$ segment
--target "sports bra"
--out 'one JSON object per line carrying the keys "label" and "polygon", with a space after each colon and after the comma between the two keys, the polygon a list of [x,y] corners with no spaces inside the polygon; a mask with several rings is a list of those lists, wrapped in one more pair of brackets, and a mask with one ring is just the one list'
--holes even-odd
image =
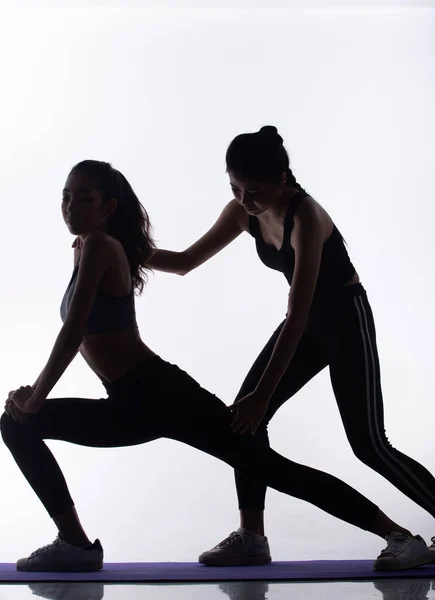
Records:
{"label": "sports bra", "polygon": [[[132,283],[131,292],[126,296],[118,297],[104,294],[97,292],[96,296],[85,327],[85,335],[106,333],[124,330],[136,327],[136,318],[134,298],[134,287]],[[60,313],[63,323],[65,321],[77,280],[78,270],[80,259],[75,266],[72,276],[61,302]]]}

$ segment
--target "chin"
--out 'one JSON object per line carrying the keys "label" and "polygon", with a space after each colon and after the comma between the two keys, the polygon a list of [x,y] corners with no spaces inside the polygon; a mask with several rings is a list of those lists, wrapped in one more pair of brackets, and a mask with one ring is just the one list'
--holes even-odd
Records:
{"label": "chin", "polygon": [[82,232],[75,226],[69,223],[67,223],[67,226],[70,232],[71,233],[75,235],[80,235]]}

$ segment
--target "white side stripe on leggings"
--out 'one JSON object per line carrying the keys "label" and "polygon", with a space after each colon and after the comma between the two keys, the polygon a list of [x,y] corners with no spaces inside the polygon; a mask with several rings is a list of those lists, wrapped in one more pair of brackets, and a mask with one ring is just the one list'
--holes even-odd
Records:
{"label": "white side stripe on leggings", "polygon": [[[364,351],[367,400],[367,408],[369,431],[370,438],[373,444],[374,449],[383,462],[397,475],[401,478],[421,501],[422,504],[428,507],[429,512],[433,512],[435,501],[435,497],[418,478],[407,465],[402,462],[391,450],[382,431],[380,430],[377,413],[377,406],[380,400],[377,393],[377,361],[376,361],[369,329],[367,315],[361,296],[356,296],[354,302],[358,316]],[[417,489],[411,482],[412,480],[417,485]],[[428,498],[432,499],[431,503]]]}

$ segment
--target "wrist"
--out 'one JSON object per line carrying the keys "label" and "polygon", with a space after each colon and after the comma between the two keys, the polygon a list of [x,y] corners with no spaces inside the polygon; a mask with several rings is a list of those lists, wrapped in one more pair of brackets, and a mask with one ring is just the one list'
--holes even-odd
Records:
{"label": "wrist", "polygon": [[27,404],[27,408],[29,412],[37,412],[41,407],[44,403],[46,398],[41,396],[41,395],[34,393],[29,400]]}
{"label": "wrist", "polygon": [[38,412],[41,408],[43,406],[44,402],[35,403],[31,402],[30,402],[26,405],[24,413],[33,414]]}

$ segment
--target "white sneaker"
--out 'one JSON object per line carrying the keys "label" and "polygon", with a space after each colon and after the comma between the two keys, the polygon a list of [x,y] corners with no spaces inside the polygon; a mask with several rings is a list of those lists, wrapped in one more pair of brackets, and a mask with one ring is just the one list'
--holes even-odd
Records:
{"label": "white sneaker", "polygon": [[59,532],[55,542],[40,548],[33,552],[29,557],[18,560],[16,567],[18,571],[62,572],[83,572],[96,571],[102,569],[103,565],[103,549],[98,539],[91,545],[84,547],[73,546],[65,541]]}
{"label": "white sneaker", "polygon": [[233,532],[224,540],[212,549],[201,554],[198,559],[201,564],[212,566],[238,566],[267,564],[271,562],[270,550],[267,537],[257,535],[243,528],[239,528],[237,531]]}
{"label": "white sneaker", "polygon": [[385,538],[388,543],[387,547],[381,552],[373,566],[374,569],[379,571],[402,570],[410,569],[427,564],[431,562],[431,554],[425,542],[419,535],[415,536],[411,536],[395,532],[393,532]]}

